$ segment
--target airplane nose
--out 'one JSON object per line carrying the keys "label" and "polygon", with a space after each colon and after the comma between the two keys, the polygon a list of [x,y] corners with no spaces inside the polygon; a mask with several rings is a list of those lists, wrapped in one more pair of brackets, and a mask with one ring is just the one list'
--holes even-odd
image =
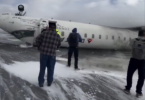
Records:
{"label": "airplane nose", "polygon": [[6,30],[10,27],[7,25],[9,25],[8,21],[9,15],[8,17],[8,13],[3,13],[1,14],[0,15],[0,28],[6,31],[8,31]]}

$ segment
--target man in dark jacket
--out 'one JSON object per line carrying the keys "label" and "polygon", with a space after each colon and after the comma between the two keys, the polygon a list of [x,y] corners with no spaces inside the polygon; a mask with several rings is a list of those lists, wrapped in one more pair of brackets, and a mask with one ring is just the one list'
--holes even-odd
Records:
{"label": "man in dark jacket", "polygon": [[142,88],[144,83],[145,77],[145,31],[141,30],[138,35],[139,37],[134,39],[131,43],[132,49],[132,57],[130,59],[129,66],[128,64],[127,79],[127,85],[124,91],[128,94],[130,93],[130,90],[132,86],[132,78],[134,73],[138,68],[138,73],[139,77],[136,88],[136,94],[137,92],[136,96],[139,97],[143,95],[142,92]]}
{"label": "man in dark jacket", "polygon": [[79,53],[78,52],[78,46],[80,41],[81,43],[82,39],[79,33],[77,33],[77,28],[75,28],[71,31],[73,32],[69,34],[68,39],[69,40],[67,40],[69,45],[68,52],[68,65],[66,66],[70,67],[71,65],[71,58],[74,51],[74,54],[75,62],[74,66],[76,70],[79,70],[78,65],[78,57]]}
{"label": "man in dark jacket", "polygon": [[55,23],[49,23],[49,29],[41,33],[36,39],[36,44],[38,47],[39,52],[40,50],[40,70],[38,80],[40,88],[41,87],[43,87],[44,81],[45,69],[47,66],[47,85],[50,86],[52,84],[53,80],[54,69],[56,60],[56,51],[60,46],[61,43],[59,35],[56,32],[56,27]]}

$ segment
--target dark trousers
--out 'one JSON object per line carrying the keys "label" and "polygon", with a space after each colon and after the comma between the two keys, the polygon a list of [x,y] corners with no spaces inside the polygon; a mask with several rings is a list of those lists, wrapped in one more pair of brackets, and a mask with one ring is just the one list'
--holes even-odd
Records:
{"label": "dark trousers", "polygon": [[143,60],[139,60],[132,58],[131,58],[129,63],[127,75],[127,84],[126,89],[130,90],[132,86],[132,78],[134,73],[138,68],[138,76],[139,74],[138,79],[138,80],[136,88],[136,92],[138,93],[142,93],[142,88],[144,84],[145,76],[145,61]]}
{"label": "dark trousers", "polygon": [[50,85],[52,83],[53,79],[54,70],[55,66],[56,58],[48,55],[40,54],[40,70],[38,78],[39,84],[39,85],[43,85],[45,80],[44,81],[45,70],[47,66],[47,81]]}
{"label": "dark trousers", "polygon": [[75,61],[74,66],[76,68],[78,68],[78,48],[74,47],[69,47],[68,50],[68,66],[71,66],[71,59],[73,52],[74,54]]}

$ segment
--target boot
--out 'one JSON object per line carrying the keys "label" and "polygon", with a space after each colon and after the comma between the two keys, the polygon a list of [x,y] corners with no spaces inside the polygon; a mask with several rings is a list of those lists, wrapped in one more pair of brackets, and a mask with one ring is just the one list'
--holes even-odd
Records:
{"label": "boot", "polygon": [[130,94],[130,90],[124,89],[124,91],[126,94]]}
{"label": "boot", "polygon": [[79,68],[75,68],[75,70],[81,70]]}
{"label": "boot", "polygon": [[138,98],[143,96],[143,94],[141,93],[137,93],[136,96]]}

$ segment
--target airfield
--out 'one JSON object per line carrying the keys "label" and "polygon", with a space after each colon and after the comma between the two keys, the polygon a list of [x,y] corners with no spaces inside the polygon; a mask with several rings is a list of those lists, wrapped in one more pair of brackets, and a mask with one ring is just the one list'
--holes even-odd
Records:
{"label": "airfield", "polygon": [[[43,88],[38,87],[39,61],[39,53],[37,48],[29,48],[22,44],[22,42],[16,39],[12,36],[0,30],[0,100],[145,100],[145,96],[139,99],[135,97],[136,93],[135,94],[136,85],[138,77],[136,72],[133,78],[133,86],[131,91],[131,95],[128,95],[123,92],[123,90],[126,84],[126,73],[129,59],[131,55],[131,51],[112,51],[100,50],[84,49],[80,49],[79,54],[79,67],[83,70],[75,71],[73,67],[73,57],[72,60],[72,64],[71,68],[66,67],[67,61],[67,48],[60,48],[57,52],[57,62],[55,68],[54,77],[54,81],[51,87],[47,87],[45,83]],[[143,94],[145,94],[145,84],[143,90]]]}

